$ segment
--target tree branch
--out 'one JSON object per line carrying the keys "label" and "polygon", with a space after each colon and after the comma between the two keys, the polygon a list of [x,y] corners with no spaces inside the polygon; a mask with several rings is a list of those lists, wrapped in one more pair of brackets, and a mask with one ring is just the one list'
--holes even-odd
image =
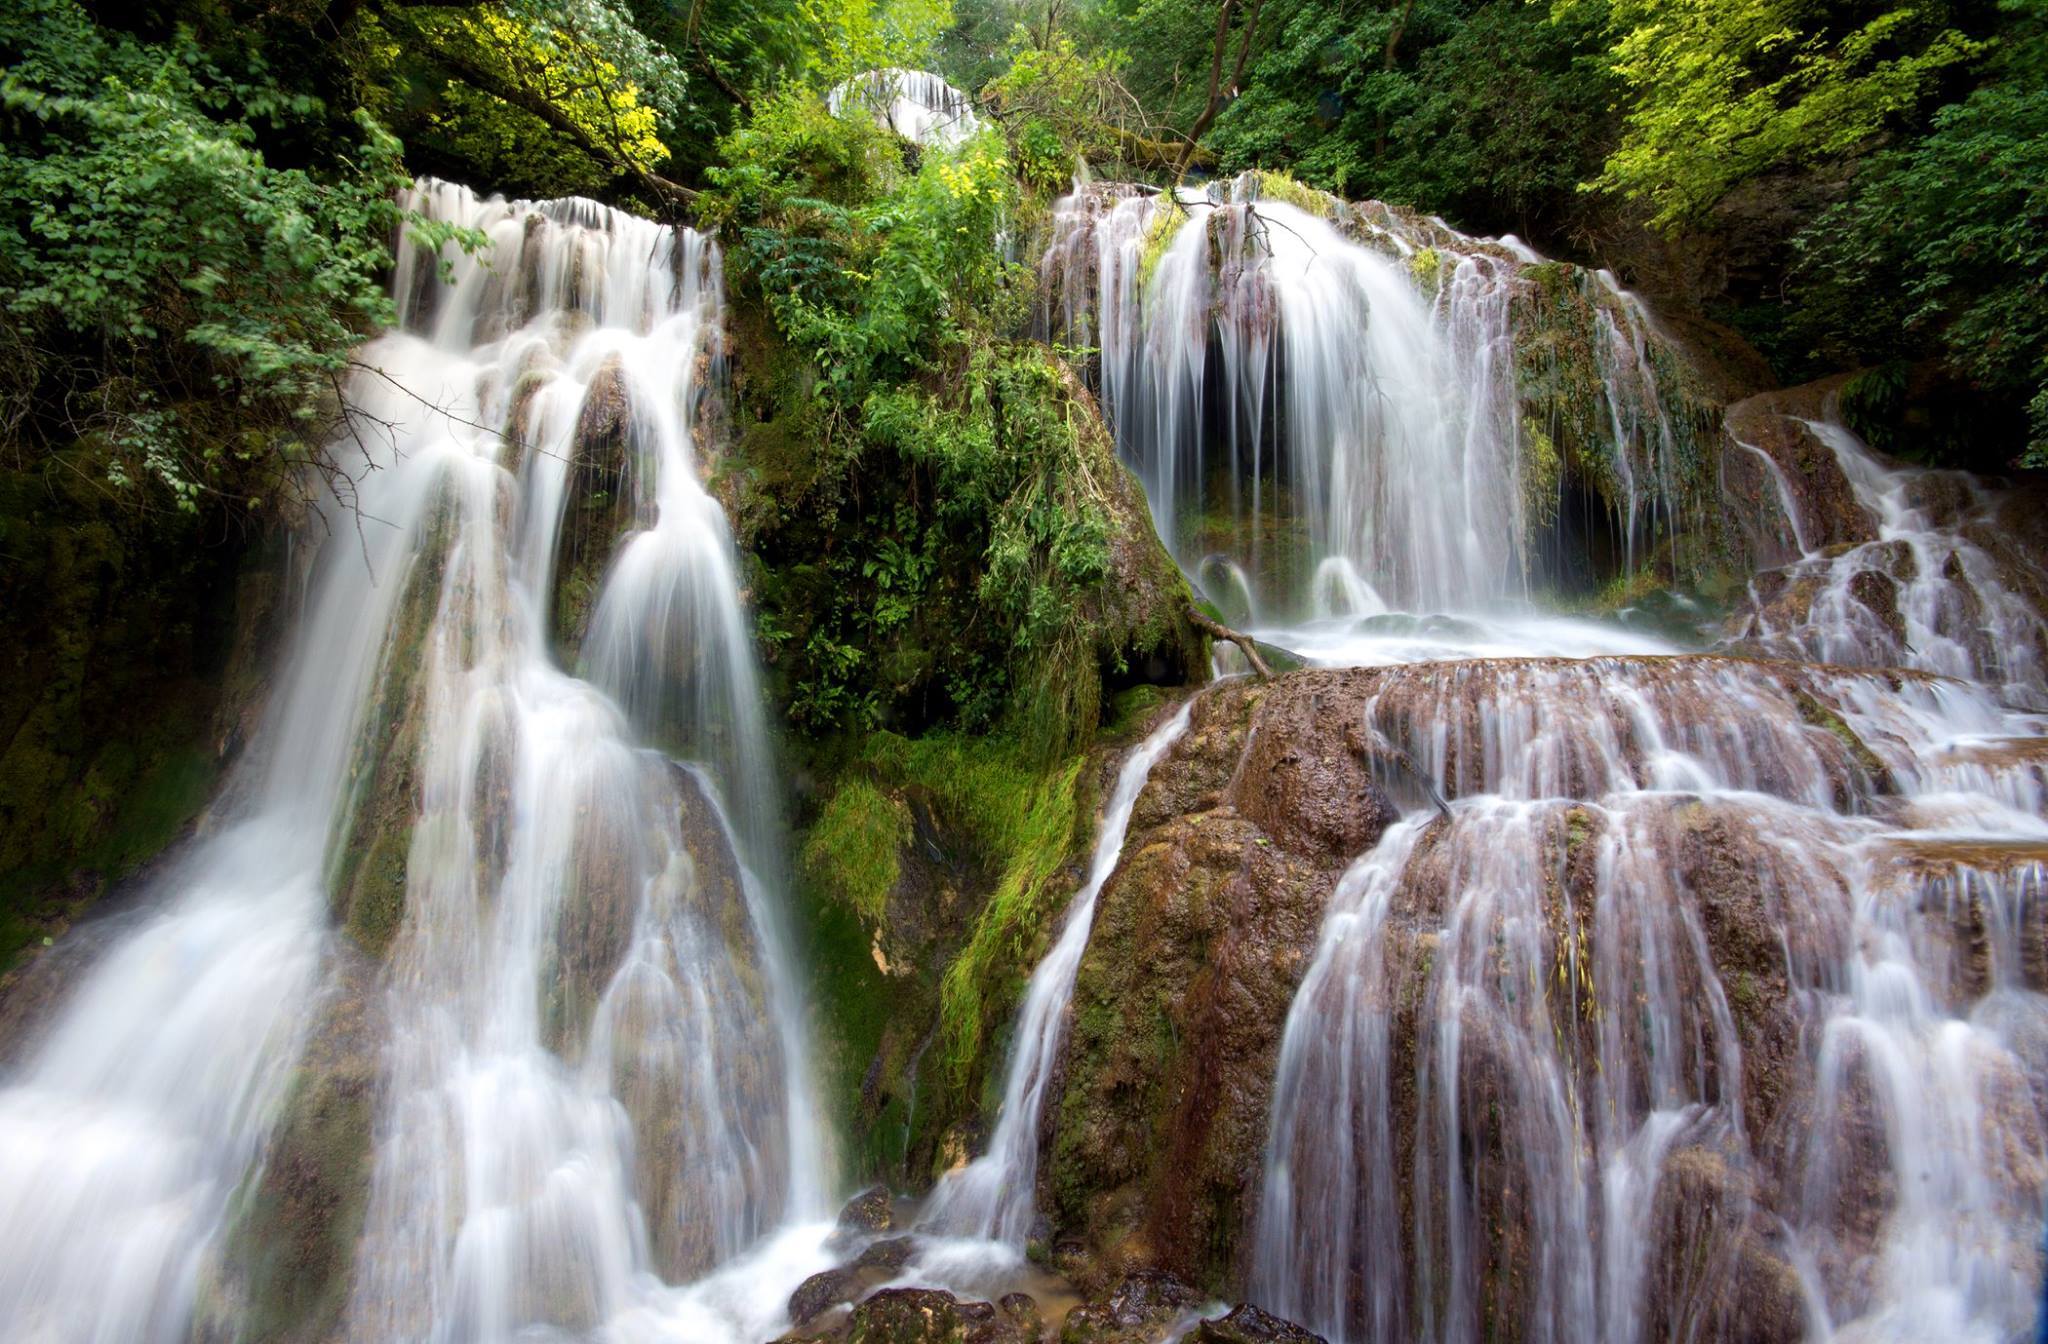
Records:
{"label": "tree branch", "polygon": [[[1217,25],[1212,45],[1212,56],[1206,101],[1202,111],[1186,136],[1187,143],[1174,172],[1177,179],[1193,164],[1198,142],[1223,107],[1226,93],[1222,78],[1224,59],[1229,47],[1229,27],[1232,16],[1237,11],[1239,0],[1223,0],[1218,12]],[[1229,90],[1234,91],[1241,86],[1242,76],[1255,41],[1262,0],[1251,0],[1231,76]]]}
{"label": "tree branch", "polygon": [[614,146],[607,145],[545,97],[506,78],[460,52],[444,46],[433,51],[431,57],[458,79],[535,117],[562,134],[590,157],[616,170],[630,173],[655,194],[683,207],[693,203],[698,193],[651,171]]}
{"label": "tree branch", "polygon": [[1185,609],[1192,624],[1212,638],[1233,643],[1244,653],[1257,676],[1262,679],[1270,679],[1273,674],[1258,650],[1255,641],[1248,636],[1227,627],[1207,616],[1190,603]]}

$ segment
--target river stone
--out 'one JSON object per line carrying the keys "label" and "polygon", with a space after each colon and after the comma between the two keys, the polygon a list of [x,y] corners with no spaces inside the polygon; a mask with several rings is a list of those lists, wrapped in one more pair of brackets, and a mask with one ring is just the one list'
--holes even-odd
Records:
{"label": "river stone", "polygon": [[865,1279],[855,1268],[839,1267],[809,1276],[792,1294],[787,1307],[791,1321],[799,1327],[806,1325],[832,1307],[855,1300],[867,1285]]}
{"label": "river stone", "polygon": [[1060,1334],[1061,1344],[1151,1344],[1159,1339],[1176,1321],[1201,1305],[1202,1296],[1179,1278],[1154,1268],[1127,1273],[1105,1299],[1077,1306],[1068,1313]]}
{"label": "river stone", "polygon": [[1274,1316],[1249,1303],[1239,1303],[1222,1318],[1202,1321],[1186,1338],[1190,1344],[1328,1344],[1324,1338],[1290,1322]]}
{"label": "river stone", "polygon": [[855,1306],[848,1344],[967,1344],[969,1337],[967,1324],[952,1293],[940,1290],[919,1288],[882,1289]]}
{"label": "river stone", "polygon": [[894,1217],[890,1193],[885,1186],[873,1185],[854,1195],[841,1210],[837,1222],[838,1228],[870,1232],[886,1231],[894,1228]]}
{"label": "river stone", "polygon": [[854,1263],[855,1268],[893,1274],[901,1271],[916,1252],[916,1238],[903,1236],[876,1241],[863,1250]]}

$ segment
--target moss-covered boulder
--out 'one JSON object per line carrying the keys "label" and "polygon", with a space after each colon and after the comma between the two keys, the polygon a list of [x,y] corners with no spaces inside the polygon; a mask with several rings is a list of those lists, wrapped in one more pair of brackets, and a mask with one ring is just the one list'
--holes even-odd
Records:
{"label": "moss-covered boulder", "polygon": [[404,917],[414,831],[421,810],[420,757],[426,705],[429,644],[440,609],[449,548],[458,525],[458,503],[447,494],[428,512],[387,628],[371,695],[358,731],[341,822],[330,854],[329,900],[336,922],[363,953],[381,958],[394,942]]}
{"label": "moss-covered boulder", "polygon": [[1265,684],[1242,682],[1216,687],[1197,702],[1188,732],[1158,765],[1134,812],[1121,866],[1104,889],[1078,979],[1042,1202],[1058,1226],[1079,1232],[1094,1252],[1093,1278],[1153,1264],[1216,1290],[1227,1286],[1247,1230],[1259,1169],[1279,1035],[1337,875],[1396,815],[1350,725],[1363,723],[1365,683],[1306,672]]}
{"label": "moss-covered boulder", "polygon": [[317,1021],[294,1071],[281,1114],[258,1169],[236,1198],[223,1254],[222,1280],[230,1297],[241,1302],[239,1338],[309,1344],[336,1339],[348,1298],[370,1185],[375,1092],[383,1032],[375,964],[343,945],[339,947]]}
{"label": "moss-covered boulder", "polygon": [[246,737],[246,721],[260,699],[262,668],[277,631],[286,560],[259,523],[213,509],[194,514],[147,507],[106,487],[113,449],[90,436],[70,447],[0,471],[0,751],[0,953],[0,995],[10,966],[57,941],[74,918],[194,824]]}
{"label": "moss-covered boulder", "polygon": [[615,356],[600,366],[588,384],[577,418],[555,546],[549,616],[551,637],[563,662],[573,668],[594,612],[606,569],[626,531],[645,520],[652,503],[641,498],[645,465],[633,461],[633,390],[621,361]]}

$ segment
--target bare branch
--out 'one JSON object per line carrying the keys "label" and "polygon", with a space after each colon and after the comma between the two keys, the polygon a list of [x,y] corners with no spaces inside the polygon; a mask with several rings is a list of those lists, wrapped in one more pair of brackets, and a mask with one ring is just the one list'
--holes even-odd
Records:
{"label": "bare branch", "polygon": [[1258,677],[1262,679],[1270,679],[1273,674],[1258,649],[1256,643],[1251,637],[1225,626],[1204,614],[1190,603],[1186,607],[1186,612],[1192,624],[1212,638],[1233,643],[1243,652]]}

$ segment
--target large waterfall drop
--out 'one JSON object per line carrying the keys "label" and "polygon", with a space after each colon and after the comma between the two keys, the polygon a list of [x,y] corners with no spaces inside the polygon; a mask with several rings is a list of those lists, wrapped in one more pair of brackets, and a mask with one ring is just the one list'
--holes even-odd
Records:
{"label": "large waterfall drop", "polygon": [[806,1238],[779,1252],[771,1233],[829,1213],[826,1162],[777,902],[776,815],[762,700],[724,516],[704,489],[694,435],[720,373],[721,273],[712,242],[583,201],[515,203],[422,183],[407,206],[489,237],[441,283],[436,255],[402,238],[395,281],[407,324],[362,348],[338,460],[357,484],[353,515],[332,501],[301,634],[257,752],[217,827],[166,877],[162,911],[122,933],[1,1097],[0,1313],[15,1339],[125,1341],[183,1338],[194,1317],[247,1330],[248,1217],[307,1160],[289,1150],[315,1062],[293,1075],[302,1043],[340,1018],[370,1020],[375,1102],[357,1189],[330,1192],[362,1225],[339,1229],[342,1330],[359,1341],[505,1339],[537,1331],[750,1341],[774,1330],[781,1304],[704,1277],[758,1247],[807,1265]]}

